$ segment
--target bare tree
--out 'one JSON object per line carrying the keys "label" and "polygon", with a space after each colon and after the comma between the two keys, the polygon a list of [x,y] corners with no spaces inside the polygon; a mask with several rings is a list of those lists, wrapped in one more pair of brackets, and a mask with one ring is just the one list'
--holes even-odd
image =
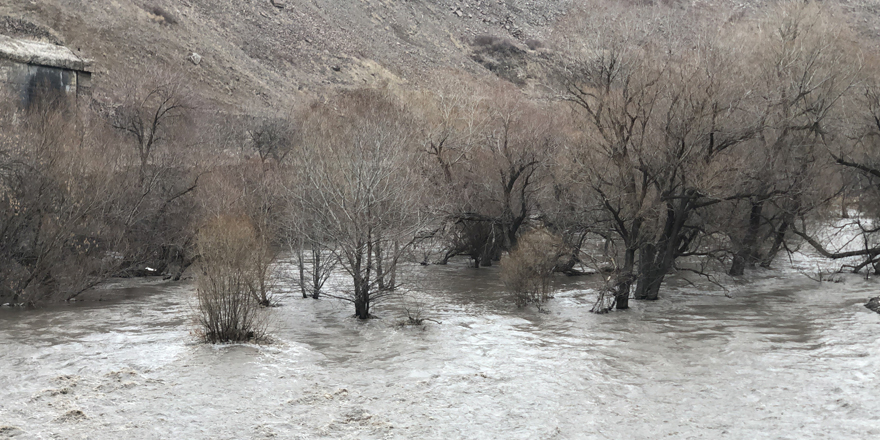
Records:
{"label": "bare tree", "polygon": [[356,316],[361,319],[369,319],[372,305],[390,294],[382,285],[388,286],[402,255],[410,246],[425,221],[424,205],[420,188],[422,180],[414,161],[419,157],[411,147],[414,131],[411,115],[385,90],[358,90],[342,94],[328,104],[316,104],[310,110],[310,118],[305,124],[302,156],[292,170],[301,176],[300,184],[290,188],[317,231],[310,235],[326,240],[340,266],[352,279],[350,292],[324,294],[350,301],[354,304]]}
{"label": "bare tree", "polygon": [[470,255],[476,267],[489,264],[500,257],[500,251],[514,247],[520,229],[536,211],[538,194],[544,189],[547,176],[545,172],[560,143],[559,129],[547,107],[527,101],[520,91],[507,86],[497,85],[486,89],[483,93],[449,102],[445,94],[435,97],[441,110],[451,106],[443,112],[435,140],[429,135],[427,152],[430,158],[435,159],[443,178],[435,186],[441,194],[437,198],[446,202],[439,210],[447,213],[442,230],[449,239],[443,261],[456,254]]}
{"label": "bare tree", "polygon": [[742,77],[751,77],[742,87],[748,87],[756,99],[740,104],[761,117],[761,126],[758,135],[747,146],[740,163],[741,174],[737,179],[740,192],[750,196],[739,201],[740,207],[731,213],[731,218],[742,219],[742,226],[729,228],[733,255],[729,274],[742,275],[745,268],[759,263],[767,268],[783,246],[787,231],[796,217],[807,213],[822,202],[813,193],[822,186],[816,184],[829,165],[823,151],[835,139],[837,112],[858,78],[859,62],[846,41],[845,32],[846,26],[835,19],[829,11],[814,3],[791,3],[778,6],[762,24],[760,32],[751,34],[738,44],[751,45],[756,39],[763,42],[758,50],[750,51],[747,63],[757,68],[742,73]]}
{"label": "bare tree", "polygon": [[255,121],[249,132],[251,140],[252,147],[258,154],[261,162],[265,163],[267,160],[272,159],[277,163],[282,163],[287,156],[292,150],[297,141],[298,131],[289,120],[278,118],[260,118]]}
{"label": "bare tree", "polygon": [[744,95],[722,72],[734,65],[716,53],[721,49],[710,37],[681,46],[671,45],[658,47],[611,32],[577,64],[569,68],[567,75],[568,98],[582,117],[583,136],[582,146],[573,158],[577,166],[571,178],[593,191],[608,230],[622,241],[623,256],[614,283],[617,309],[625,309],[634,282],[636,299],[657,299],[662,281],[680,257],[708,255],[701,241],[706,237],[704,210],[722,201],[742,197],[728,192],[731,169],[727,166],[732,148],[755,136],[755,127],[743,123],[739,103]]}
{"label": "bare tree", "polygon": [[118,251],[123,254],[131,275],[145,274],[144,267],[156,268],[155,275],[169,270],[174,278],[179,278],[194,256],[194,195],[201,177],[209,167],[205,166],[202,146],[207,144],[220,149],[218,130],[203,128],[213,122],[211,115],[195,113],[193,101],[181,80],[176,75],[159,72],[148,72],[143,76],[129,80],[120,104],[109,116],[110,121],[121,137],[121,145],[129,145],[134,156],[132,167],[138,171],[122,173],[115,177],[117,184],[126,189],[127,195],[118,210],[117,225],[126,231],[127,243]]}
{"label": "bare tree", "polygon": [[181,80],[173,75],[155,72],[144,75],[145,80],[132,80],[122,104],[117,107],[112,116],[112,123],[115,128],[125,133],[134,141],[133,145],[137,155],[141,183],[147,180],[148,166],[157,146],[169,141],[177,131],[182,129],[182,124],[189,114],[193,105]]}
{"label": "bare tree", "polygon": [[[852,110],[849,114],[846,141],[829,146],[828,150],[833,161],[854,185],[849,189],[857,198],[856,213],[844,221],[829,221],[821,216],[809,216],[810,211],[796,212],[791,217],[790,230],[804,240],[822,256],[831,259],[848,261],[841,267],[856,273],[869,266],[875,273],[880,269],[880,227],[877,223],[880,211],[880,159],[877,146],[880,133],[880,90],[874,78],[869,78],[849,105]],[[826,190],[833,189],[823,185]],[[827,196],[824,201],[831,200]]]}
{"label": "bare tree", "polygon": [[[302,195],[302,186],[298,189],[290,192],[288,202],[288,212],[284,235],[287,247],[293,256],[297,272],[294,282],[299,288],[303,298],[319,299],[324,287],[337,265],[336,257],[330,237],[322,235],[322,228],[315,227],[315,222],[319,220],[310,217],[309,205],[301,204],[306,200]],[[304,181],[292,180],[294,187],[308,184]]]}
{"label": "bare tree", "polygon": [[76,121],[69,112],[57,111],[53,105],[35,105],[23,113],[11,108],[0,110],[0,203],[0,276],[3,280],[0,295],[11,294],[13,303],[31,305],[44,300],[69,300],[115,273],[121,263],[107,254],[118,246],[120,236],[107,215],[121,198],[122,191],[113,182],[117,157],[113,148],[112,138],[87,119]]}

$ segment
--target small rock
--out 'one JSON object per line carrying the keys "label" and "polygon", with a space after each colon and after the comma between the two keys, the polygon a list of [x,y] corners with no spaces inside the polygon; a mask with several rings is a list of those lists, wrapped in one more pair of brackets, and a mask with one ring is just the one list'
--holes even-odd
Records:
{"label": "small rock", "polygon": [[331,67],[332,70],[338,72],[341,70],[341,67],[337,65],[335,65]]}
{"label": "small rock", "polygon": [[187,59],[195,65],[199,65],[202,59],[201,55],[200,54],[194,52],[189,55]]}
{"label": "small rock", "polygon": [[865,307],[875,312],[880,313],[880,297],[874,297],[869,299],[869,300],[865,305]]}
{"label": "small rock", "polygon": [[286,6],[283,0],[271,0],[272,5],[276,7],[277,8],[282,9]]}

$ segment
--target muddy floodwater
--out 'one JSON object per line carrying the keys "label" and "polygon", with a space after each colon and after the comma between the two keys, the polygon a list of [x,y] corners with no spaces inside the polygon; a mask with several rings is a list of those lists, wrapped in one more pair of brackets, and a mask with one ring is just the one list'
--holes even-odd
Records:
{"label": "muddy floodwater", "polygon": [[[868,296],[877,296],[880,284],[854,275],[819,284],[793,269],[756,272],[724,293],[709,284],[691,286],[672,276],[659,302],[635,302],[628,312],[599,315],[587,313],[595,298],[588,278],[561,280],[560,291],[542,313],[532,308],[518,309],[502,294],[497,268],[469,269],[463,260],[447,266],[415,267],[419,275],[406,304],[396,301],[375,307],[381,319],[362,322],[350,318],[354,307],[335,299],[305,300],[290,294],[281,298],[282,307],[272,309],[272,345],[207,345],[195,343],[190,320],[194,284],[143,280],[109,283],[98,294],[108,300],[30,310],[0,309],[0,438],[188,439],[313,438],[392,439],[859,439],[880,438],[880,316],[863,307]],[[424,315],[443,323],[401,328],[392,324],[403,316],[403,307],[421,307]]]}

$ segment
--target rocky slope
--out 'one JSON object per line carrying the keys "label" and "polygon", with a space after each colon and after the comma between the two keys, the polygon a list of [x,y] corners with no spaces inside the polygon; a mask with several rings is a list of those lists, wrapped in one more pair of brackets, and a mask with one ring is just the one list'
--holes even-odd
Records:
{"label": "rocky slope", "polygon": [[[521,84],[531,83],[524,59],[527,55],[540,57],[539,43],[550,36],[555,21],[565,13],[572,0],[192,0],[24,0],[0,4],[0,33],[39,39],[67,45],[80,56],[96,60],[96,93],[109,93],[134,77],[151,74],[155,66],[179,72],[192,89],[218,105],[245,109],[321,95],[329,89],[388,81],[430,86],[437,75],[453,70],[478,75],[498,74]],[[479,36],[492,36],[481,45],[473,43]]]}
{"label": "rocky slope", "polygon": [[[191,89],[219,108],[242,111],[281,106],[321,95],[332,89],[387,82],[432,87],[440,77],[456,72],[485,77],[498,76],[531,90],[542,90],[542,67],[552,55],[553,42],[579,24],[574,19],[565,24],[567,12],[578,7],[583,15],[610,5],[621,10],[647,5],[693,12],[704,17],[737,16],[773,7],[773,1],[747,0],[736,2],[665,0],[315,0],[8,0],[0,3],[0,34],[38,39],[68,46],[80,56],[96,60],[96,98],[109,100],[124,85],[159,69],[179,74]],[[876,39],[880,33],[880,16],[876,0],[835,0],[862,37]]]}

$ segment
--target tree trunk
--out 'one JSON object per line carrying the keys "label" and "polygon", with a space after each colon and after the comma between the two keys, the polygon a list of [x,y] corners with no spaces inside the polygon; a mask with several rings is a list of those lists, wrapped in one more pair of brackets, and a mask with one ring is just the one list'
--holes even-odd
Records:
{"label": "tree trunk", "polygon": [[648,299],[647,294],[648,290],[645,280],[649,273],[651,273],[657,251],[655,245],[648,243],[641,246],[639,255],[638,274],[638,282],[635,293],[634,298],[638,300],[643,300]]}
{"label": "tree trunk", "polygon": [[617,284],[615,295],[615,302],[617,310],[625,310],[629,308],[628,303],[631,285],[631,283],[628,279],[627,281]]}
{"label": "tree trunk", "polygon": [[659,297],[659,291],[666,274],[666,271],[659,265],[652,265],[647,271],[639,274],[636,290],[635,298],[642,300],[657,300]]}
{"label": "tree trunk", "polygon": [[375,265],[374,263],[375,271],[375,275],[377,283],[377,286],[380,291],[386,289],[384,266],[383,257],[383,253],[381,247],[381,239],[377,239],[376,244],[374,247]]}
{"label": "tree trunk", "polygon": [[657,300],[659,296],[659,291],[666,274],[673,267],[675,260],[684,249],[679,249],[682,245],[687,245],[688,239],[683,240],[682,232],[691,207],[692,194],[688,192],[676,202],[667,202],[667,216],[662,234],[656,245],[650,243],[643,245],[640,253],[638,277],[635,298],[645,300]]}
{"label": "tree trunk", "polygon": [[388,270],[386,284],[386,288],[390,290],[395,290],[397,286],[396,285],[396,272],[398,260],[400,253],[400,244],[398,240],[394,240],[393,244],[394,248],[393,258],[390,262],[390,266],[391,266]]}
{"label": "tree trunk", "polygon": [[735,253],[729,273],[732,276],[738,276],[743,275],[746,267],[754,267],[756,260],[755,246],[760,227],[764,201],[752,202],[749,217],[749,224],[740,249]]}
{"label": "tree trunk", "polygon": [[745,251],[741,250],[734,254],[732,263],[728,273],[731,276],[740,276],[744,274],[746,263],[746,258],[744,255]]}
{"label": "tree trunk", "polygon": [[447,265],[450,258],[458,254],[456,250],[450,250],[446,252],[445,252],[443,256],[440,261],[439,261],[434,264],[443,265]]}
{"label": "tree trunk", "polygon": [[625,260],[624,267],[619,276],[615,288],[615,302],[617,310],[623,310],[628,309],[628,301],[632,284],[634,263],[635,261],[635,248],[627,248],[625,255]]}
{"label": "tree trunk", "polygon": [[308,290],[306,286],[305,267],[305,255],[301,246],[297,251],[297,265],[299,277],[299,284],[303,299],[308,298]]}
{"label": "tree trunk", "polygon": [[319,248],[313,247],[312,250],[313,257],[312,290],[312,299],[319,299],[322,282],[321,277],[323,270],[321,266],[322,263],[321,258],[321,252]]}
{"label": "tree trunk", "polygon": [[363,298],[359,298],[355,300],[356,315],[358,319],[369,319],[370,317],[369,308],[370,304],[368,299]]}
{"label": "tree trunk", "polygon": [[779,227],[774,234],[772,247],[768,253],[764,258],[760,265],[763,268],[769,268],[774,258],[781,248],[784,241],[784,237],[790,225],[788,214],[783,219]]}
{"label": "tree trunk", "polygon": [[370,319],[370,300],[369,283],[361,280],[355,283],[355,298],[354,302],[356,311],[356,315],[358,319]]}
{"label": "tree trunk", "polygon": [[489,240],[485,243],[481,252],[480,251],[479,260],[477,267],[491,267],[493,258],[493,250],[495,246],[494,240]]}

